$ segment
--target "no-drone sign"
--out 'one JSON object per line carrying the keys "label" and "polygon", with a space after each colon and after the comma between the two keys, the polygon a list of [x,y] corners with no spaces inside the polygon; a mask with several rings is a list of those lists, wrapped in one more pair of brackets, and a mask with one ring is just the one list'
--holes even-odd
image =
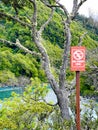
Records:
{"label": "no-drone sign", "polygon": [[85,51],[86,53],[85,49],[86,51],[85,47],[81,46],[75,46],[71,47],[71,71],[85,71]]}

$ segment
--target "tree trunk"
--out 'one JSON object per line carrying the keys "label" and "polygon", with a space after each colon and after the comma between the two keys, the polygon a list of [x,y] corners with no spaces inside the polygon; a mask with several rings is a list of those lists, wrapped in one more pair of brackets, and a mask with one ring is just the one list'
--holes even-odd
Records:
{"label": "tree trunk", "polygon": [[62,118],[66,120],[70,120],[71,119],[69,111],[68,102],[68,93],[64,90],[60,89],[62,90],[58,90],[60,91],[55,95],[57,95],[58,103],[58,104],[60,108]]}

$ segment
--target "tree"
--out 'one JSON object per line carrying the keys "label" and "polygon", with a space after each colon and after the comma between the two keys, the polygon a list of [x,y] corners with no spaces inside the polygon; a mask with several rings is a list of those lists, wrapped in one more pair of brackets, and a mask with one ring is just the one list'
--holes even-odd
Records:
{"label": "tree", "polygon": [[[83,3],[87,1],[88,0],[83,0],[77,1],[79,0],[73,0],[73,4],[72,11],[69,15],[69,13],[64,5],[62,5],[59,1],[53,0],[55,1],[42,0],[41,2],[43,2],[45,6],[49,7],[51,13],[47,21],[41,25],[40,29],[38,28],[37,13],[37,2],[40,2],[40,1],[33,0],[29,0],[24,2],[16,0],[17,5],[15,2],[11,0],[10,1],[6,1],[6,4],[14,9],[16,13],[13,15],[9,13],[3,12],[5,11],[0,10],[0,17],[3,19],[8,18],[6,19],[11,20],[19,23],[24,27],[28,27],[31,31],[31,35],[32,41],[36,44],[37,50],[38,48],[39,53],[34,52],[23,46],[17,38],[16,41],[16,42],[9,41],[5,39],[0,38],[0,42],[3,43],[8,44],[15,45],[22,49],[26,52],[36,56],[38,56],[41,58],[43,66],[43,68],[46,74],[48,80],[51,86],[57,97],[58,102],[57,103],[60,109],[61,113],[63,119],[69,120],[71,119],[69,111],[68,98],[70,86],[72,88],[75,84],[75,78],[72,80],[70,84],[68,84],[66,77],[66,72],[68,65],[68,60],[71,43],[71,33],[70,26],[71,22],[75,19],[75,17],[77,14],[79,9],[82,5]],[[57,80],[55,78],[51,71],[51,67],[49,57],[45,48],[43,44],[43,39],[42,34],[46,26],[48,25],[52,18],[55,8],[60,8],[64,11],[65,17],[62,17],[62,21],[64,28],[64,37],[66,38],[64,42],[64,51],[62,55],[62,63],[60,68],[59,77]],[[21,8],[25,10],[24,6],[29,6],[30,10],[32,10],[32,16],[28,14],[28,16],[27,17],[28,21],[19,16],[19,13],[18,13]],[[0,2],[5,3],[5,0],[1,0]]]}

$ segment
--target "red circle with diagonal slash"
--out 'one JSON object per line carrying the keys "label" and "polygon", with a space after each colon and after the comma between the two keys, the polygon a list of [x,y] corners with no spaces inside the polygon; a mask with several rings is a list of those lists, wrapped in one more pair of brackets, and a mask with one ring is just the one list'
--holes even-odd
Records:
{"label": "red circle with diagonal slash", "polygon": [[83,50],[76,50],[75,52],[74,50],[73,57],[75,60],[79,60],[83,59],[84,55],[82,51]]}

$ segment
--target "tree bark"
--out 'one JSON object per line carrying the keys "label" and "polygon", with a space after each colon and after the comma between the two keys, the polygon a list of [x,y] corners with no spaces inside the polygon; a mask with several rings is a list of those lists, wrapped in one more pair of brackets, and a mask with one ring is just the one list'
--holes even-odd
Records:
{"label": "tree bark", "polygon": [[61,89],[61,91],[60,89],[57,95],[58,103],[58,104],[60,108],[62,118],[66,120],[70,120],[71,119],[69,111],[69,109],[68,105],[69,107],[68,102],[68,93],[65,89]]}

